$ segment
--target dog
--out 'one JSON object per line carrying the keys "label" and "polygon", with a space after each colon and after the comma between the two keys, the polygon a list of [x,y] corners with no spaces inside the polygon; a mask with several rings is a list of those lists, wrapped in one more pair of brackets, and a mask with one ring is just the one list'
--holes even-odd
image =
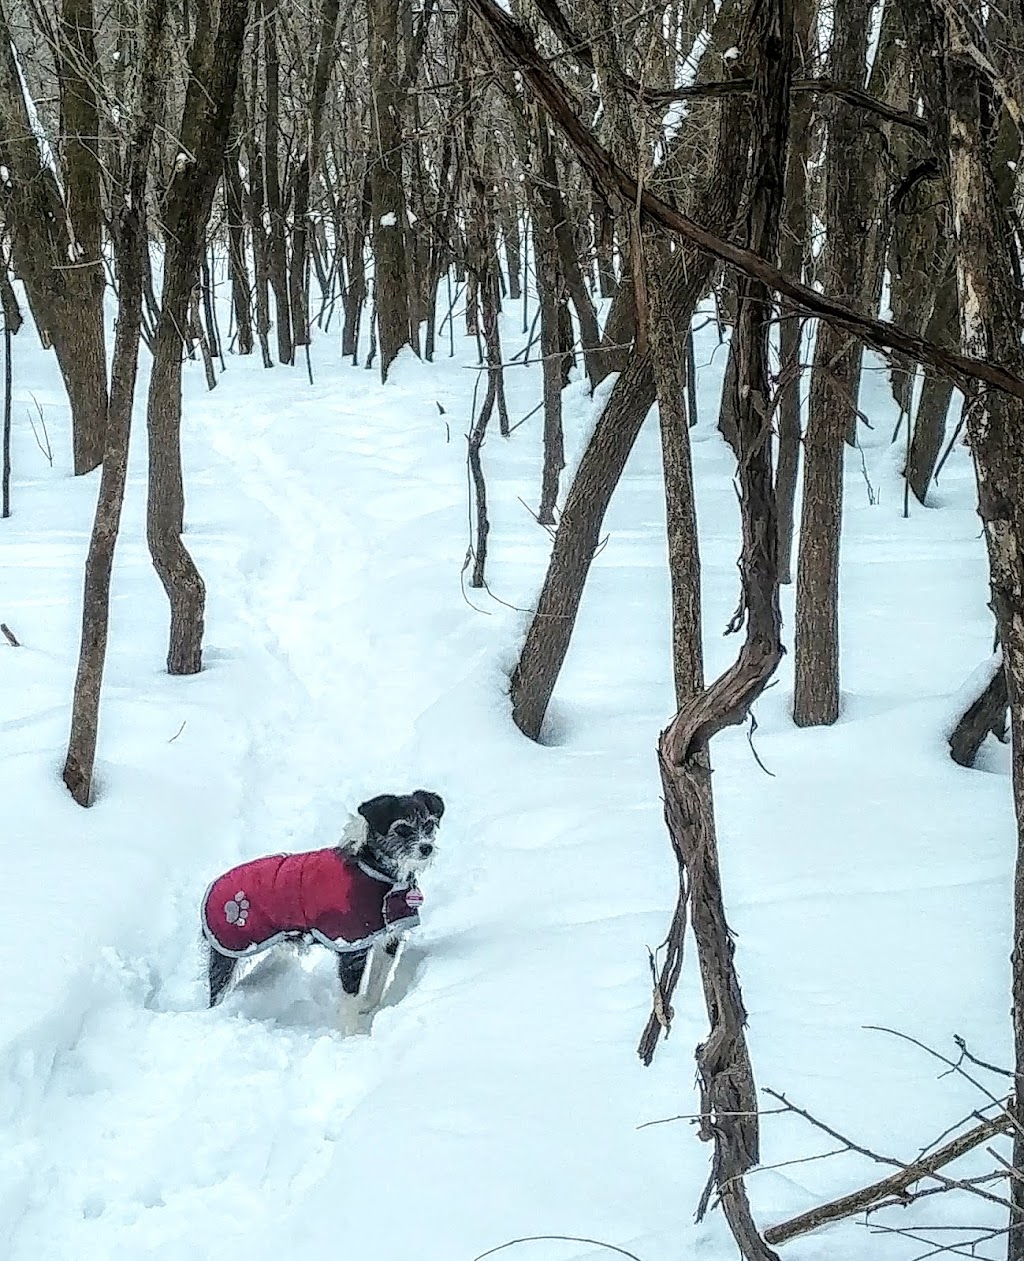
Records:
{"label": "dog", "polygon": [[423,900],[416,878],[435,860],[438,830],[446,806],[438,793],[420,789],[405,795],[383,794],[362,803],[335,847],[302,853],[270,855],[236,866],[212,881],[203,898],[201,920],[208,953],[209,1008],[216,1006],[231,983],[239,963],[281,944],[319,944],[335,952],[343,1000],[343,1026],[348,1033],[367,1028],[382,999],[404,936],[419,923],[418,911]]}

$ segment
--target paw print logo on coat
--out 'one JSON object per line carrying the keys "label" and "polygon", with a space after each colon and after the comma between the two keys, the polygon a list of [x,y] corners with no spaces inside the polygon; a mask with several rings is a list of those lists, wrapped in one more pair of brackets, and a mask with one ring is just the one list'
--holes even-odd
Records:
{"label": "paw print logo on coat", "polygon": [[244,891],[238,891],[233,898],[224,904],[224,913],[228,924],[238,924],[244,926],[247,920],[250,903],[245,896]]}

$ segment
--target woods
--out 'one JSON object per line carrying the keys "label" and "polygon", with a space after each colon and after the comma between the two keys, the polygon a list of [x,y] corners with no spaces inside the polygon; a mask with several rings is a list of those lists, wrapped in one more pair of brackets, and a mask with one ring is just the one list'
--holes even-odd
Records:
{"label": "woods", "polygon": [[[71,486],[94,474],[95,513],[84,557],[80,639],[61,779],[78,807],[96,805],[118,542],[130,494],[130,454],[144,439],[145,543],[166,609],[164,670],[180,684],[209,672],[204,536],[191,537],[187,382],[193,364],[213,393],[240,368],[302,397],[317,389],[315,346],[395,395],[410,364],[442,366],[468,346],[474,380],[469,415],[451,413],[438,397],[419,399],[464,461],[468,541],[458,587],[466,602],[492,597],[518,618],[497,698],[517,743],[558,744],[560,690],[582,631],[611,515],[655,405],[658,435],[672,690],[647,737],[676,881],[664,891],[664,939],[650,951],[650,1012],[639,1034],[639,1060],[651,1066],[697,990],[684,984],[685,947],[692,942],[707,1024],[696,1052],[696,1131],[712,1152],[704,1193],[681,1192],[699,1218],[720,1206],[741,1256],[766,1261],[791,1237],[887,1202],[910,1203],[923,1184],[999,1207],[1005,1226],[934,1248],[958,1254],[997,1241],[1011,1261],[1024,1256],[1024,934],[1024,380],[1020,157],[1024,123],[1024,13],[971,0],[678,0],[643,8],[618,0],[320,0],[302,12],[278,1],[0,0],[0,196],[5,334],[4,523],[20,512],[11,492],[11,389],[26,342],[51,352],[68,405]],[[875,505],[862,444],[888,422],[878,398],[899,418],[886,438],[900,483],[902,520],[949,513],[942,473],[951,457],[969,453],[988,568],[993,658],[936,740],[970,783],[990,735],[1010,746],[1014,873],[1005,890],[1010,1018],[1005,1083],[951,1132],[935,1118],[935,1152],[907,1158],[890,1177],[768,1228],[757,1220],[746,1181],[761,1166],[763,1105],[732,918],[734,822],[721,829],[714,748],[726,728],[748,728],[751,777],[764,772],[754,740],[759,702],[782,678],[786,721],[815,748],[846,721],[844,637],[864,590],[844,581],[846,483],[859,464]],[[738,531],[734,656],[707,672],[707,529],[697,501],[695,431],[711,422],[727,449]],[[545,557],[525,608],[506,580],[508,507],[490,480],[496,448],[513,452],[525,424],[538,434],[521,508],[542,533]],[[1010,1137],[1012,1152],[966,1182],[940,1171],[994,1137]],[[694,330],[714,329],[722,391],[709,401]],[[537,403],[520,415],[518,381],[535,374]],[[782,1109],[833,1135],[830,1118],[783,1103]],[[602,661],[602,684],[614,695],[619,662]],[[372,642],[369,616],[346,631]],[[594,408],[584,432],[573,399]],[[253,460],[269,459],[254,429]],[[621,648],[630,648],[623,593]],[[878,548],[905,546],[891,529]],[[934,681],[946,696],[961,680]]]}

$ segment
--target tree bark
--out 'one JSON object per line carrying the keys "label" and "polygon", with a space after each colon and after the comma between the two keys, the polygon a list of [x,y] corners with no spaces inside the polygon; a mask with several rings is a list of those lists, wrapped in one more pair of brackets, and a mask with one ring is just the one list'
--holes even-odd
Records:
{"label": "tree bark", "polygon": [[[95,469],[102,460],[107,406],[105,342],[101,302],[103,276],[98,251],[98,226],[92,201],[97,127],[86,138],[84,131],[96,102],[89,82],[96,69],[94,48],[92,64],[76,60],[73,76],[64,89],[62,102],[69,127],[82,130],[69,135],[74,172],[70,187],[80,187],[85,200],[80,215],[72,212],[54,169],[44,158],[28,110],[11,31],[4,8],[0,4],[0,159],[9,171],[6,212],[14,270],[25,284],[29,305],[44,344],[53,346],[72,410],[74,471],[77,476]],[[70,59],[75,40],[82,58],[90,56],[91,38],[84,26],[88,13],[71,5],[62,28],[66,57]],[[79,224],[86,244],[76,239]]]}
{"label": "tree bark", "polygon": [[[106,400],[106,364],[103,302],[106,286],[102,255],[103,214],[99,152],[100,123],[96,88],[102,84],[94,36],[96,24],[92,0],[63,0],[58,29],[59,41],[57,62],[60,81],[62,150],[67,211],[71,234],[67,260],[81,273],[74,300],[84,305],[76,318],[75,355],[82,354],[85,362],[68,363],[68,370],[79,383],[78,389],[90,397],[88,426],[74,425],[74,456],[76,473],[97,467],[103,456]],[[91,385],[84,380],[84,371],[96,372],[98,381]]]}
{"label": "tree bark", "polygon": [[[655,399],[654,377],[649,357],[634,351],[629,357],[593,432],[565,501],[541,593],[510,686],[514,722],[530,739],[538,739],[568,648],[587,577],[598,543],[602,521],[637,435]],[[747,113],[742,105],[732,101],[722,104],[717,155],[694,199],[695,211],[710,224],[731,224],[737,216],[746,165]],[[688,324],[709,283],[713,265],[708,255],[684,246],[675,252],[665,281],[664,301],[677,328]]]}
{"label": "tree bark", "polygon": [[279,166],[280,108],[279,59],[277,36],[277,16],[279,0],[262,0],[262,18],[266,91],[266,114],[263,153],[263,180],[269,226],[268,231],[267,276],[274,295],[278,354],[279,363],[290,364],[294,363],[294,344],[292,332],[292,316],[288,279],[287,248]]}
{"label": "tree bark", "polygon": [[309,296],[306,278],[307,272],[310,193],[311,182],[318,176],[320,165],[320,142],[325,102],[335,58],[335,44],[339,12],[339,0],[324,0],[321,12],[315,68],[309,109],[308,144],[296,175],[294,200],[290,266],[291,306],[295,345],[309,345]]}
{"label": "tree bark", "polygon": [[[807,432],[805,436],[803,496],[797,570],[793,719],[798,726],[832,724],[838,716],[840,707],[839,570],[845,440],[855,424],[862,348],[859,340],[829,323],[819,321],[811,376]],[[855,184],[863,130],[859,113],[843,101],[835,101],[828,142],[823,283],[826,292],[848,296],[859,293],[861,244],[865,231],[861,191]],[[834,9],[832,79],[858,88],[862,86],[873,0],[837,0]]]}
{"label": "tree bark", "polygon": [[225,212],[228,235],[228,260],[231,283],[232,303],[237,330],[239,355],[250,355],[254,347],[252,320],[252,285],[250,279],[246,251],[245,214],[244,205],[245,191],[238,164],[241,150],[236,136],[231,141],[224,163]]}
{"label": "tree bark", "polygon": [[141,46],[130,133],[122,168],[125,187],[116,207],[119,223],[114,235],[118,290],[118,311],[102,472],[94,521],[85,567],[81,643],[73,697],[71,727],[62,778],[75,801],[83,807],[90,805],[98,737],[100,701],[108,638],[111,579],[127,476],[130,431],[137,376],[148,241],[146,218],[147,174],[155,129],[163,106],[165,32],[168,0],[151,0],[142,14]]}
{"label": "tree bark", "polygon": [[[785,303],[780,306],[779,344],[780,352],[778,420],[778,448],[775,485],[779,530],[778,550],[780,582],[786,584],[792,582],[792,557],[795,517],[795,503],[802,435],[800,395],[802,374],[800,359],[802,326],[797,309]],[[797,93],[793,101],[790,127],[791,143],[787,162],[784,217],[780,241],[780,268],[802,280],[808,241],[807,166],[810,157],[812,98],[808,93]],[[804,74],[810,69],[811,38],[817,7],[817,0],[797,0],[794,16],[795,57]]]}
{"label": "tree bark", "polygon": [[[734,664],[709,689],[702,689],[684,704],[659,739],[658,752],[667,824],[680,871],[680,898],[674,924],[688,898],[711,1031],[696,1053],[701,1095],[700,1136],[714,1144],[711,1175],[697,1210],[701,1219],[715,1191],[742,1256],[748,1261],[778,1261],[754,1224],[743,1176],[759,1162],[758,1097],[744,1031],[746,1014],[734,961],[734,942],[727,923],[711,815],[707,764],[709,740],[726,725],[742,722],[770,680],[782,656],[777,547],[778,539],[772,462],[769,351],[770,289],[759,280],[743,276],[738,283],[738,311],[735,333],[737,394],[735,405],[742,532],[741,571],[742,597],[732,628],[746,624],[746,639]],[[740,48],[754,63],[751,170],[742,235],[750,249],[768,260],[777,255],[784,190],[793,54],[793,0],[753,0]],[[662,1013],[670,1021],[672,992],[661,981],[641,1049],[649,1060]],[[662,975],[679,975],[668,957]]]}
{"label": "tree bark", "polygon": [[1000,661],[994,669],[987,685],[962,714],[949,738],[950,754],[953,760],[966,768],[972,768],[984,741],[990,733],[999,734],[1005,732],[1005,718],[1009,701],[1006,674]]}
{"label": "tree bark", "polygon": [[155,334],[147,410],[149,473],[147,509],[147,539],[153,563],[170,603],[170,630],[167,666],[169,674],[194,674],[201,669],[206,588],[183,541],[184,497],[180,444],[182,332],[187,328],[191,295],[197,280],[213,198],[226,151],[250,0],[221,0],[216,29],[211,26],[211,14],[201,7],[196,13],[196,32],[189,54],[190,75],[184,105],[180,137],[182,160],[177,161],[164,201],[163,224],[166,244],[161,311]]}
{"label": "tree bark", "polygon": [[[1019,294],[1014,283],[1016,260],[1013,230],[996,188],[991,152],[993,107],[991,86],[961,38],[959,26],[945,6],[932,8],[941,34],[944,58],[949,175],[963,349],[970,355],[996,358],[1017,373],[1024,373],[1024,352],[1021,347]],[[977,475],[979,507],[989,559],[992,602],[1005,670],[1012,739],[1012,773],[1017,829],[1012,966],[1012,1001],[1015,1059],[1015,1129],[1012,1160],[1014,1169],[1024,1169],[1024,991],[1024,496],[1024,407],[1020,400],[989,390],[967,400],[967,427]],[[1024,1259],[1024,1184],[1016,1177],[1008,1180],[1011,1202],[1007,1255],[1010,1261]],[[981,15],[972,4],[971,14],[980,21]]]}
{"label": "tree bark", "polygon": [[[926,366],[910,435],[905,475],[910,489],[921,504],[925,504],[928,490],[933,477],[944,439],[946,420],[954,388],[950,379]],[[932,312],[927,325],[927,336],[944,344],[958,345],[960,338],[955,269],[950,259],[945,275],[939,277]]]}
{"label": "tree bark", "polygon": [[381,379],[385,382],[391,365],[403,346],[414,347],[415,341],[406,259],[407,209],[403,178],[403,98],[399,60],[400,37],[399,24],[400,0],[367,0],[369,31],[369,61],[374,70],[371,95],[373,155],[370,167],[372,238],[375,264],[374,292],[379,340]]}

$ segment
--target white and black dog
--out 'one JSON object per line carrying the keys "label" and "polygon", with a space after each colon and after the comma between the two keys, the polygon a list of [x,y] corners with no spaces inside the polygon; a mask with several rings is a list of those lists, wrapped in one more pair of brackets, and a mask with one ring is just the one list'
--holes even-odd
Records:
{"label": "white and black dog", "polygon": [[405,795],[383,794],[361,804],[336,847],[303,853],[266,856],[234,867],[211,883],[202,902],[202,927],[208,947],[209,1006],[215,1005],[230,983],[239,963],[282,943],[318,943],[337,953],[339,980],[346,996],[344,1025],[352,1032],[378,1009],[403,935],[418,923],[418,909],[423,900],[416,878],[434,860],[437,830],[446,806],[440,796],[425,789]]}

